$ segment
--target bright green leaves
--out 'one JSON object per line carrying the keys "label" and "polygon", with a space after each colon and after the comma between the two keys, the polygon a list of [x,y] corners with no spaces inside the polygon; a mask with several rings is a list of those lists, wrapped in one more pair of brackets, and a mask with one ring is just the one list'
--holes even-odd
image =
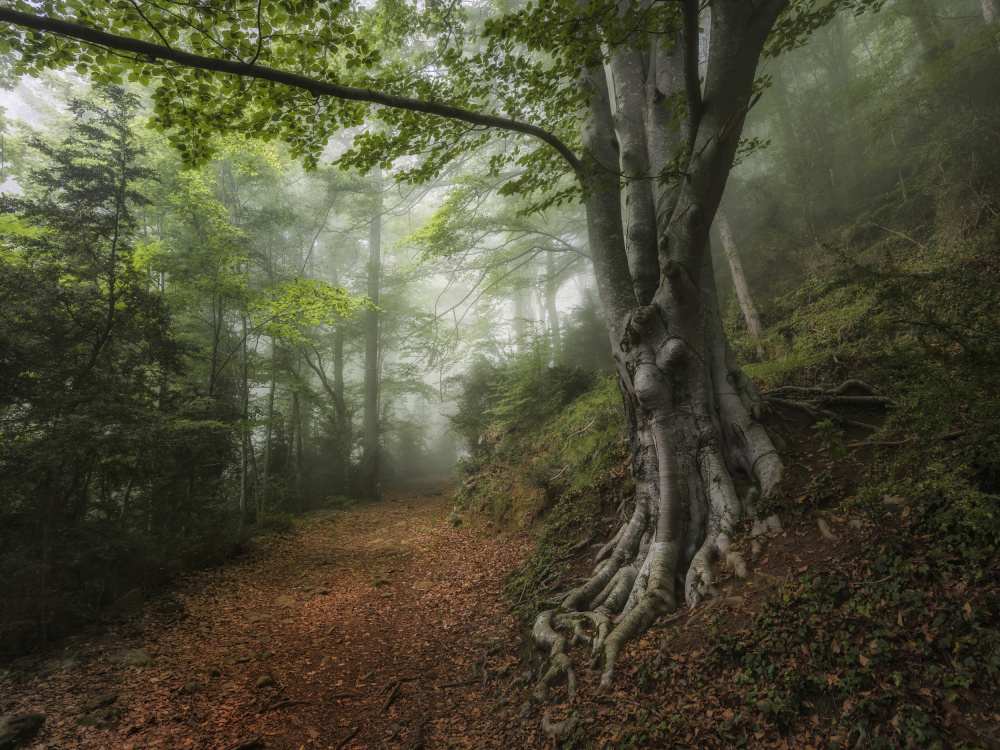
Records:
{"label": "bright green leaves", "polygon": [[281,283],[271,288],[251,305],[251,313],[255,326],[261,328],[270,336],[296,342],[307,340],[303,328],[310,326],[336,324],[340,318],[351,317],[359,308],[372,308],[370,301],[364,297],[351,297],[343,288],[318,280],[301,278]]}

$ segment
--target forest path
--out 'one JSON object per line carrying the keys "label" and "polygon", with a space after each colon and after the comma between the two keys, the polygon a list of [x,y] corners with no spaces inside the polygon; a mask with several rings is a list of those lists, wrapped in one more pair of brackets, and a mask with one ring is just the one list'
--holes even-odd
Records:
{"label": "forest path", "polygon": [[[523,626],[504,614],[503,581],[524,559],[532,540],[486,527],[454,528],[446,522],[453,486],[446,480],[426,480],[388,491],[384,502],[352,508],[329,520],[312,520],[290,535],[264,541],[257,549],[222,567],[189,575],[177,584],[166,600],[148,603],[134,621],[94,637],[72,639],[50,673],[20,684],[0,680],[0,713],[42,712],[48,716],[43,730],[25,747],[139,750],[153,748],[221,750],[227,748],[396,748],[413,746],[420,725],[428,748],[479,748],[503,746],[502,718],[489,716],[494,703],[475,678],[476,664],[493,642],[501,641],[510,648],[524,637]],[[141,650],[153,658],[150,666],[118,666],[115,661],[125,649]]]}

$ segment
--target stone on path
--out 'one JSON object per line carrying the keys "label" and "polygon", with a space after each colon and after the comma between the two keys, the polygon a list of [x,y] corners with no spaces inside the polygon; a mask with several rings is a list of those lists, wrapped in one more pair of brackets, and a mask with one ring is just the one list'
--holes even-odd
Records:
{"label": "stone on path", "polygon": [[192,695],[201,691],[202,687],[201,683],[197,680],[191,679],[186,682],[180,691],[183,694],[188,695]]}
{"label": "stone on path", "polygon": [[118,699],[119,695],[117,692],[110,692],[92,699],[84,704],[81,709],[85,712],[88,713],[112,704]]}
{"label": "stone on path", "polygon": [[51,661],[46,663],[39,672],[39,677],[47,677],[54,674],[71,669],[77,666],[80,662],[74,657],[70,657],[65,659]]}
{"label": "stone on path", "polygon": [[100,718],[90,715],[84,715],[74,719],[74,724],[81,726],[86,726],[102,728],[107,727],[107,722]]}
{"label": "stone on path", "polygon": [[11,750],[19,744],[31,738],[40,729],[46,718],[45,714],[35,713],[25,713],[23,714],[16,714],[0,717],[0,750]]}
{"label": "stone on path", "polygon": [[111,661],[116,664],[123,667],[147,667],[153,665],[153,660],[151,656],[143,650],[137,649],[128,649],[118,652],[110,657]]}

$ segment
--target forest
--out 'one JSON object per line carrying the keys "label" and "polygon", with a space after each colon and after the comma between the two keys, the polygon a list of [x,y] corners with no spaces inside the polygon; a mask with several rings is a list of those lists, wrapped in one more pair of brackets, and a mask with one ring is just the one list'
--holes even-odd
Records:
{"label": "forest", "polygon": [[851,0],[0,0],[0,749],[191,747],[224,750],[327,748],[1000,748],[1000,317],[1000,0]]}

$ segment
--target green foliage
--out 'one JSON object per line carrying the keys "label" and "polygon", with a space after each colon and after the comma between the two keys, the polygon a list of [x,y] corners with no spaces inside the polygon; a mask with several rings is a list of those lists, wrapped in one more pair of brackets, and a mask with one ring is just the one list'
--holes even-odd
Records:
{"label": "green foliage", "polygon": [[131,126],[138,99],[112,87],[90,100],[73,101],[70,108],[77,118],[59,144],[35,138],[40,166],[26,178],[24,197],[2,196],[0,206],[7,217],[0,240],[0,416],[5,428],[0,446],[0,554],[2,560],[0,650],[9,651],[50,636],[136,586],[155,586],[190,563],[212,561],[227,553],[233,520],[221,503],[221,469],[231,448],[226,430],[187,393],[168,400],[163,385],[180,371],[181,357],[167,306],[153,293],[134,262],[139,211],[149,203],[137,188],[150,174],[137,163],[144,155]]}
{"label": "green foliage", "polygon": [[369,299],[350,297],[343,288],[315,279],[296,278],[276,285],[267,290],[266,295],[255,301],[251,308],[256,326],[267,332],[270,336],[294,343],[300,343],[306,340],[303,327],[323,324],[333,325],[339,322],[340,318],[352,316],[357,309],[372,306]]}
{"label": "green foliage", "polygon": [[[713,625],[709,629],[708,667],[723,667],[735,675],[730,696],[736,717],[723,729],[729,737],[752,731],[754,722],[766,720],[788,730],[821,705],[833,708],[823,719],[842,745],[860,727],[868,727],[874,747],[890,747],[890,737],[899,736],[899,743],[927,747],[954,747],[950,730],[939,720],[941,702],[963,701],[970,686],[987,695],[1000,685],[1000,637],[991,625],[1000,606],[995,588],[981,589],[981,598],[963,596],[966,586],[984,580],[996,549],[982,548],[957,535],[939,536],[929,545],[916,528],[908,535],[894,537],[881,547],[864,549],[863,558],[871,561],[865,570],[850,572],[853,581],[845,581],[846,566],[835,560],[830,571],[810,572],[792,579],[745,628],[733,633]],[[946,582],[934,583],[939,574]]]}
{"label": "green foliage", "polygon": [[462,380],[462,391],[458,399],[458,408],[450,422],[474,458],[481,456],[489,443],[499,434],[515,432],[523,435],[532,432],[559,413],[562,408],[590,388],[594,381],[594,376],[581,369],[548,364],[548,353],[544,347],[536,346],[526,353],[515,357],[509,365],[498,367],[483,359],[477,361]]}
{"label": "green foliage", "polygon": [[822,449],[827,452],[830,458],[834,460],[845,455],[846,451],[843,442],[843,430],[837,426],[835,422],[831,419],[827,419],[816,422],[813,426],[812,429]]}
{"label": "green foliage", "polygon": [[540,529],[540,539],[525,564],[508,586],[513,598],[528,613],[539,609],[545,592],[565,573],[569,551],[581,536],[589,536],[600,521],[634,495],[634,484],[630,478],[629,449],[617,378],[599,376],[590,389],[554,413],[545,422],[523,421],[512,428],[486,427],[477,444],[480,452],[462,467],[469,475],[469,482],[455,500],[459,510],[486,513],[514,525],[530,525]]}

